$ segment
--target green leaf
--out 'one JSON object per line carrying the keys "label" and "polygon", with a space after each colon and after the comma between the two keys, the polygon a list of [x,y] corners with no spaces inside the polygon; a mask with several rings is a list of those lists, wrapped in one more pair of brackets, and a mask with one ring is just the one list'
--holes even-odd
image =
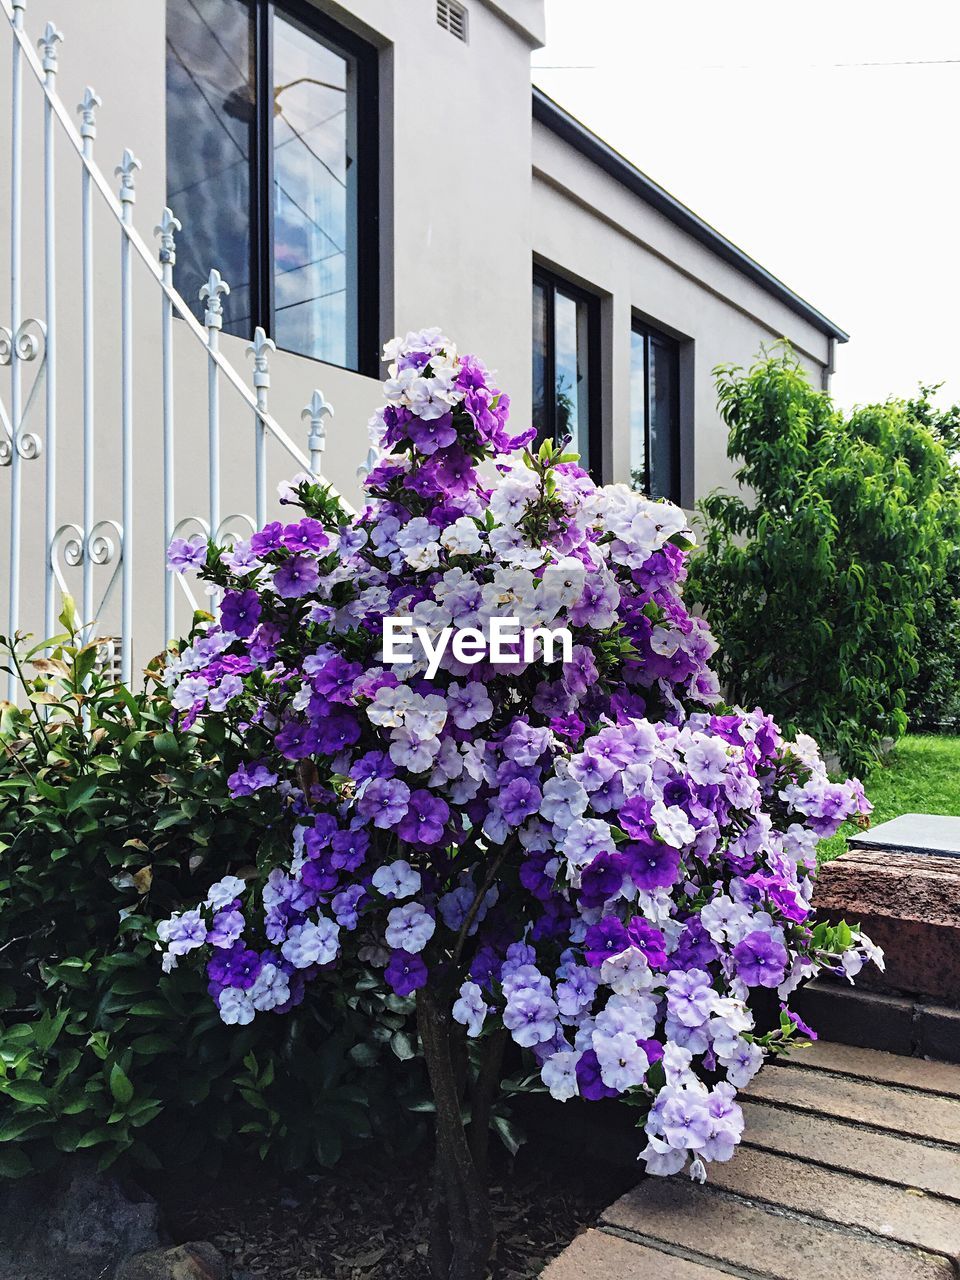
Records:
{"label": "green leaf", "polygon": [[47,1105],[50,1100],[50,1091],[38,1083],[26,1080],[0,1081],[0,1090],[16,1101],[30,1105]]}
{"label": "green leaf", "polygon": [[127,1106],[134,1096],[134,1086],[119,1064],[115,1064],[110,1070],[109,1079],[110,1090],[117,1103],[122,1106]]}

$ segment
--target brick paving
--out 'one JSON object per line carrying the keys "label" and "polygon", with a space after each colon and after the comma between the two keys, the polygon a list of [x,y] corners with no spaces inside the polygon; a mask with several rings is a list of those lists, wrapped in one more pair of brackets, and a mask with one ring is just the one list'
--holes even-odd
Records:
{"label": "brick paving", "polygon": [[686,1178],[646,1179],[603,1213],[599,1226],[582,1234],[543,1272],[543,1280],[709,1280],[733,1276],[756,1280],[954,1280],[960,1279],[960,1066],[824,1042],[795,1054],[790,1065],[767,1067],[742,1096],[747,1125],[742,1148],[729,1164],[710,1166],[708,1183],[702,1187]]}

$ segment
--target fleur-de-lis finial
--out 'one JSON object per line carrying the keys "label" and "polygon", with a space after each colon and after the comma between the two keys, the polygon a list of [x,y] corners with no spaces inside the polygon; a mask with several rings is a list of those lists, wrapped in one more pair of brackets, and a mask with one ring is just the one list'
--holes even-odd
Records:
{"label": "fleur-de-lis finial", "polygon": [[77,111],[81,118],[80,134],[83,139],[93,140],[96,136],[96,109],[103,103],[92,87],[86,86],[83,99],[77,107]]}
{"label": "fleur-de-lis finial", "polygon": [[254,369],[253,376],[254,387],[259,390],[266,390],[270,385],[269,360],[269,351],[276,351],[276,346],[273,340],[268,338],[263,328],[258,325],[255,330],[253,341],[246,348],[247,354],[253,356]]}
{"label": "fleur-de-lis finial", "polygon": [[207,328],[221,329],[223,312],[221,295],[229,295],[230,287],[226,281],[222,279],[219,270],[211,269],[207,281],[201,288],[199,292],[200,300],[207,303],[204,316],[204,323]]}
{"label": "fleur-de-lis finial", "polygon": [[57,53],[56,44],[63,41],[63,35],[57,28],[53,22],[47,21],[43,33],[38,39],[37,44],[41,55],[43,72],[51,74],[55,74],[57,70]]}
{"label": "fleur-de-lis finial", "polygon": [[378,464],[380,459],[380,452],[375,448],[371,447],[368,452],[364,461],[357,469],[357,477],[361,484],[365,482],[366,478],[371,474]]}
{"label": "fleur-de-lis finial", "polygon": [[325,448],[326,437],[325,418],[334,416],[334,408],[326,401],[321,390],[315,389],[310,401],[301,413],[301,420],[309,420],[310,426],[308,438],[308,447],[312,471],[317,475],[320,467],[320,456]]}
{"label": "fleur-de-lis finial", "polygon": [[120,178],[119,200],[123,203],[134,203],[136,198],[135,183],[136,170],[141,169],[142,165],[131,150],[128,148],[124,150],[121,162],[114,170],[116,176]]}
{"label": "fleur-de-lis finial", "polygon": [[154,228],[154,234],[160,238],[159,259],[162,264],[174,265],[176,261],[176,252],[175,233],[182,230],[182,225],[169,207],[165,207],[160,223]]}

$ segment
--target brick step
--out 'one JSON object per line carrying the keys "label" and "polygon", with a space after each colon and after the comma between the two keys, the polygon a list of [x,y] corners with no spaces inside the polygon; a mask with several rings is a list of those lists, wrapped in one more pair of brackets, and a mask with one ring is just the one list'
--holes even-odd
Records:
{"label": "brick step", "polygon": [[960,1009],[904,996],[880,993],[827,978],[819,978],[799,990],[791,999],[791,1006],[827,1041],[878,1050],[898,1055],[928,1057],[949,1063],[960,1063]]}

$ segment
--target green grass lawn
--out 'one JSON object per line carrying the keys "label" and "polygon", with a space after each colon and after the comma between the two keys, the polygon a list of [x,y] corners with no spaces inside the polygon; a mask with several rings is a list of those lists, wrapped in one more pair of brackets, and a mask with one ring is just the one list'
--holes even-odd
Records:
{"label": "green grass lawn", "polygon": [[[874,807],[870,823],[874,825],[909,812],[960,816],[960,736],[907,735],[891,753],[884,765],[875,769],[865,780],[865,790]],[[845,852],[848,837],[856,828],[846,823],[835,836],[821,842],[818,852],[819,861],[828,861]]]}

